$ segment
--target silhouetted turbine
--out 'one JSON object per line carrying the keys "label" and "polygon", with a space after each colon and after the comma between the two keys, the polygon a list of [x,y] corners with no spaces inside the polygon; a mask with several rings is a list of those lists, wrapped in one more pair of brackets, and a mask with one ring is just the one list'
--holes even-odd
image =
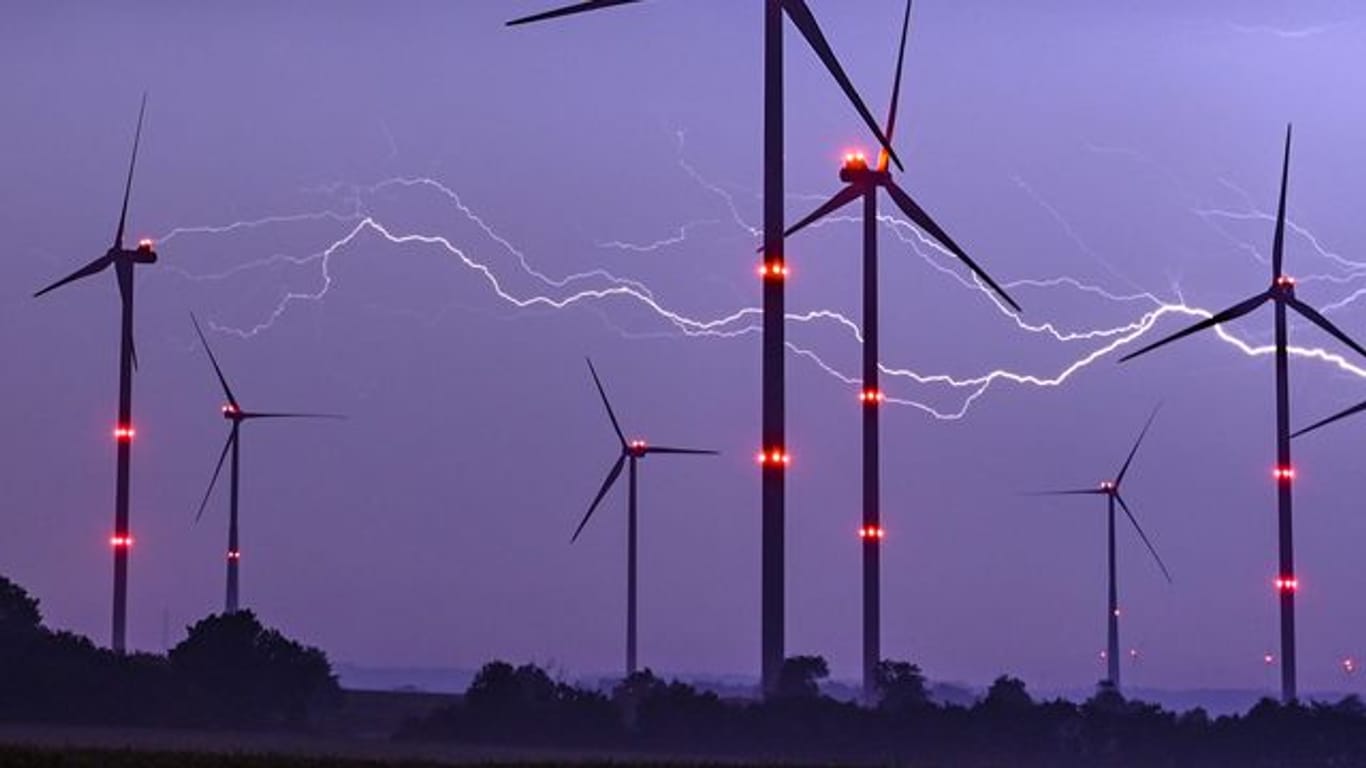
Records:
{"label": "silhouetted turbine", "polygon": [[[880,523],[879,407],[885,401],[879,385],[879,304],[877,260],[877,193],[885,188],[898,208],[920,228],[964,262],[976,276],[992,288],[1008,305],[1020,310],[1012,298],[965,253],[930,216],[891,177],[886,149],[882,150],[876,170],[869,168],[862,154],[848,154],[839,178],[847,184],[832,197],[784,233],[787,237],[831,215],[858,199],[863,200],[863,378],[860,399],[863,409],[863,511],[859,534],[863,542],[863,647],[862,668],[864,701],[872,701],[875,695],[877,665],[881,659],[880,642],[880,547],[885,535]],[[890,141],[894,133],[912,5],[908,0],[905,9],[885,136]]]}
{"label": "silhouetted turbine", "polygon": [[619,478],[624,467],[629,464],[627,591],[626,676],[637,671],[637,460],[655,454],[718,455],[718,451],[656,446],[651,446],[642,440],[626,440],[601,382],[590,359],[589,368],[621,447],[621,455],[610,469],[601,487],[571,538],[571,542],[576,541],[602,500]]}
{"label": "silhouetted turbine", "polygon": [[[762,502],[761,537],[761,676],[764,695],[776,694],[779,673],[785,658],[784,645],[785,606],[784,597],[785,471],[789,463],[785,426],[785,281],[787,274],[782,234],[784,225],[783,16],[789,17],[898,167],[902,164],[836,58],[805,0],[763,0],[764,16],[763,56],[764,64],[763,235],[766,251],[760,273],[763,279],[761,466]],[[589,0],[507,22],[509,27],[635,3],[640,0]]]}
{"label": "silhouetted turbine", "polygon": [[36,298],[67,284],[99,273],[113,266],[118,284],[122,304],[118,420],[114,431],[117,447],[117,460],[114,532],[110,540],[114,553],[114,578],[111,646],[115,652],[124,653],[126,646],[128,556],[133,540],[130,532],[129,509],[131,446],[135,431],[132,421],[132,374],[138,365],[133,336],[134,298],[134,265],[155,263],[157,256],[151,240],[140,240],[135,250],[124,249],[124,236],[131,189],[147,98],[144,93],[141,104],[119,220],[113,244],[105,254],[64,278],[36,292]]}
{"label": "silhouetted turbine", "polygon": [[1279,594],[1281,625],[1282,700],[1287,703],[1294,701],[1297,696],[1295,631],[1295,594],[1299,585],[1294,571],[1292,483],[1294,476],[1290,447],[1287,318],[1287,308],[1292,309],[1360,354],[1366,357],[1366,350],[1330,322],[1327,318],[1295,296],[1295,280],[1283,274],[1283,252],[1286,217],[1286,205],[1292,129],[1287,126],[1283,168],[1272,255],[1272,283],[1269,289],[1122,358],[1123,362],[1176,340],[1247,315],[1269,301],[1274,307],[1275,344],[1277,464],[1273,473],[1278,485],[1278,574],[1274,582]]}
{"label": "silhouetted turbine", "polygon": [[239,571],[241,552],[239,545],[239,489],[240,427],[246,421],[260,419],[343,419],[341,415],[317,413],[285,413],[251,412],[242,408],[233,393],[196,319],[192,316],[192,322],[210,360],[227,401],[221,408],[223,417],[232,423],[230,431],[196,515],[195,522],[200,521],[227,456],[231,450],[229,524],[228,535],[225,613],[236,613],[239,609]]}
{"label": "silhouetted turbine", "polygon": [[1117,692],[1120,688],[1119,621],[1120,611],[1118,603],[1116,540],[1115,535],[1116,502],[1120,506],[1151,554],[1167,580],[1171,581],[1170,573],[1132,511],[1120,493],[1121,486],[1139,448],[1157,413],[1155,408],[1139,435],[1115,478],[1101,483],[1098,488],[1042,492],[1033,495],[1051,496],[1066,495],[1099,495],[1107,497],[1108,511],[1107,541],[1108,545],[1108,580],[1107,651],[1108,682]]}

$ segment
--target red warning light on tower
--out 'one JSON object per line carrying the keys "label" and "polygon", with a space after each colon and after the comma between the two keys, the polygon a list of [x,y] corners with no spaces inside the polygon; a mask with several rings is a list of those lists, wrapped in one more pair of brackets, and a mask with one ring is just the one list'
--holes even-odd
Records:
{"label": "red warning light on tower", "polygon": [[1280,576],[1273,581],[1277,591],[1293,593],[1298,590],[1298,579],[1292,575],[1290,576]]}
{"label": "red warning light on tower", "polygon": [[789,272],[785,262],[777,261],[770,261],[762,264],[758,267],[757,272],[761,278],[769,280],[780,280],[784,279],[788,276]]}
{"label": "red warning light on tower", "polygon": [[780,449],[775,448],[758,453],[756,457],[757,462],[761,465],[772,466],[786,466],[790,464],[791,460],[790,455]]}

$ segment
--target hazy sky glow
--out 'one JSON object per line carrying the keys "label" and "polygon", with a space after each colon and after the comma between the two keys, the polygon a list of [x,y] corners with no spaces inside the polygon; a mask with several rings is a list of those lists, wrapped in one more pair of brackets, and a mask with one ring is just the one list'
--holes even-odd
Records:
{"label": "hazy sky glow", "polygon": [[[159,649],[164,612],[177,627],[221,607],[226,495],[191,525],[225,433],[217,386],[188,319],[196,311],[245,407],[346,412],[345,423],[248,424],[243,430],[243,604],[342,660],[369,664],[474,666],[493,656],[554,663],[576,674],[619,669],[624,623],[624,494],[615,494],[574,547],[569,534],[617,454],[582,358],[591,353],[630,436],[724,450],[721,458],[642,462],[641,662],[668,672],[755,674],[758,663],[758,287],[753,250],[759,218],[759,3],[664,0],[552,25],[509,31],[501,22],[552,0],[193,4],[148,0],[128,3],[12,2],[0,27],[0,93],[5,101],[0,338],[7,365],[0,484],[6,491],[0,570],[38,593],[50,622],[108,642],[118,299],[112,274],[33,300],[32,291],[102,253],[111,240],[140,92],[151,94],[130,229],[160,239],[161,264],[139,272],[130,645]],[[1164,331],[1265,288],[1283,128],[1295,121],[1287,266],[1306,297],[1357,338],[1366,338],[1366,232],[1359,181],[1366,170],[1366,17],[1350,2],[1087,3],[920,0],[915,11],[898,140],[908,188],[1027,309],[1017,323],[907,226],[889,218],[882,237],[885,388],[893,399],[884,422],[884,654],[918,661],[933,678],[982,682],[1006,670],[1040,686],[1083,686],[1101,677],[1105,602],[1103,501],[1026,498],[1021,491],[1092,484],[1114,473],[1151,406],[1166,402],[1125,489],[1177,580],[1168,586],[1129,530],[1121,538],[1123,644],[1142,654],[1124,673],[1132,686],[1272,686],[1262,655],[1275,650],[1272,375],[1269,313],[1120,367],[1114,352],[1152,325]],[[857,374],[858,228],[850,218],[791,241],[789,404],[788,650],[827,655],[837,676],[854,677],[858,660],[858,425]],[[1297,441],[1301,688],[1360,688],[1338,668],[1343,656],[1366,656],[1359,454],[1366,418]],[[813,56],[790,33],[787,58],[789,216],[801,216],[835,189],[838,157],[871,141]],[[901,0],[811,0],[828,36],[875,113],[886,110]],[[1366,361],[1307,355],[1292,360],[1294,424],[1302,425],[1366,397]],[[1314,328],[1295,324],[1293,343],[1344,352]]]}

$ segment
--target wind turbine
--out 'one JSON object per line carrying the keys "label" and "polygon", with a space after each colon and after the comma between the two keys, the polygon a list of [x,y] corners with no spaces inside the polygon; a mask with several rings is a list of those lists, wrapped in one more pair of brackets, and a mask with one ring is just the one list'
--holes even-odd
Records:
{"label": "wind turbine", "polygon": [[628,525],[626,671],[628,677],[637,670],[637,462],[646,456],[674,454],[695,455],[717,455],[718,451],[648,445],[644,440],[625,438],[602,384],[590,359],[587,364],[621,447],[621,455],[610,469],[601,487],[571,538],[571,543],[577,540],[600,503],[628,465]]}
{"label": "wind turbine", "polygon": [[[761,472],[761,677],[764,694],[774,695],[785,656],[785,607],[784,600],[785,472],[790,462],[785,427],[785,282],[787,275],[783,240],[784,216],[784,136],[783,17],[787,15],[842,89],[848,99],[899,168],[902,164],[840,65],[805,0],[763,0],[763,102],[764,106],[763,187],[763,240],[766,253],[759,272],[763,281],[761,450],[758,455]],[[588,0],[508,22],[509,27],[640,2],[636,0]]]}
{"label": "wind turbine", "polygon": [[1291,460],[1287,332],[1287,309],[1293,310],[1360,354],[1366,357],[1366,350],[1313,308],[1295,296],[1295,279],[1283,273],[1283,258],[1288,178],[1292,131],[1287,125],[1282,177],[1272,256],[1272,282],[1270,288],[1193,325],[1121,358],[1123,362],[1179,339],[1247,315],[1269,301],[1274,306],[1277,462],[1272,474],[1277,483],[1279,556],[1277,575],[1273,583],[1279,595],[1281,656],[1282,700],[1288,704],[1297,698],[1295,630],[1295,599],[1298,583],[1294,568],[1293,543],[1292,484],[1295,473]]}
{"label": "wind turbine", "polygon": [[133,336],[134,298],[134,267],[139,264],[153,264],[158,258],[150,239],[140,240],[134,250],[124,248],[124,235],[132,183],[147,99],[145,93],[141,102],[120,216],[113,244],[104,254],[71,274],[35,293],[34,298],[39,297],[67,284],[99,273],[112,266],[117,279],[122,304],[118,416],[114,432],[117,459],[114,532],[110,540],[114,555],[114,584],[111,646],[116,653],[123,653],[126,647],[127,588],[129,552],[133,543],[129,520],[131,445],[135,432],[132,420],[132,374],[138,365]]}
{"label": "wind turbine", "polygon": [[244,422],[259,419],[340,419],[345,417],[333,414],[307,413],[276,413],[247,411],[242,408],[233,393],[196,319],[191,315],[195,329],[213,366],[215,373],[227,400],[221,409],[223,417],[231,423],[230,431],[195,519],[197,523],[201,519],[229,452],[231,451],[230,490],[225,613],[230,614],[239,611],[239,571],[241,552],[239,545],[238,521],[240,464],[240,428]]}
{"label": "wind turbine", "polygon": [[1157,413],[1154,409],[1115,478],[1101,483],[1097,488],[1043,492],[1032,495],[1052,496],[1095,495],[1106,497],[1108,508],[1108,605],[1107,623],[1108,629],[1107,645],[1108,683],[1117,693],[1120,688],[1119,619],[1115,525],[1117,504],[1123,511],[1146,546],[1169,583],[1171,579],[1170,573],[1121,494],[1121,486],[1139,448]]}
{"label": "wind turbine", "polygon": [[[1019,312],[1019,306],[991,277],[987,275],[891,177],[888,151],[881,150],[876,169],[870,169],[862,153],[848,153],[839,177],[846,184],[835,195],[783,234],[788,237],[861,199],[863,205],[863,379],[859,397],[863,412],[863,511],[859,535],[863,543],[863,694],[870,702],[875,694],[877,664],[880,660],[880,549],[885,533],[880,521],[879,407],[885,400],[879,385],[879,305],[877,257],[877,198],[879,190],[886,190],[898,208],[918,226],[966,264],[972,272]],[[894,133],[912,4],[907,0],[891,98],[884,134],[889,141]]]}

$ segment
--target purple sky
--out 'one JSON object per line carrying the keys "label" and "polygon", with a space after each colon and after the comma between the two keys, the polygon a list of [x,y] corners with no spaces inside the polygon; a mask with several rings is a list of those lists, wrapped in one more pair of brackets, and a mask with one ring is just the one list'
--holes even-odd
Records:
{"label": "purple sky", "polygon": [[[633,294],[649,289],[662,310],[709,322],[758,305],[751,227],[759,224],[759,3],[660,1],[537,29],[505,30],[502,20],[546,5],[535,1],[269,3],[22,2],[7,9],[0,39],[4,123],[0,346],[8,362],[0,482],[6,493],[0,569],[38,593],[50,622],[108,642],[117,294],[111,274],[32,301],[30,292],[102,253],[112,235],[139,92],[152,92],[130,228],[160,239],[161,264],[140,271],[130,644],[159,649],[164,611],[176,628],[221,606],[226,495],[190,524],[226,431],[216,385],[187,318],[197,311],[246,408],[340,410],[348,423],[250,424],[244,429],[243,599],[273,624],[359,664],[474,666],[493,656],[554,663],[575,674],[618,670],[623,639],[624,495],[615,493],[575,547],[567,539],[615,455],[613,439],[582,360],[592,353],[628,431],[654,441],[722,448],[720,459],[649,460],[642,465],[641,660],[665,672],[754,673],[758,663],[758,339],[749,314],[718,328],[727,336],[690,337]],[[1350,2],[1087,3],[921,2],[915,13],[898,145],[909,169],[902,182],[1002,282],[1071,278],[1125,300],[1065,283],[1014,286],[1033,330],[1018,325],[904,226],[883,229],[884,357],[889,368],[970,380],[1003,370],[985,391],[889,376],[888,394],[933,410],[891,404],[884,423],[884,654],[919,661],[933,678],[983,682],[1006,670],[1042,686],[1088,685],[1102,674],[1105,534],[1100,500],[1038,500],[1020,491],[1093,484],[1114,472],[1151,405],[1166,401],[1126,491],[1176,576],[1168,587],[1127,528],[1121,540],[1123,643],[1142,652],[1125,681],[1143,686],[1271,686],[1261,654],[1275,650],[1271,365],[1209,335],[1120,368],[1105,350],[1158,311],[1161,331],[1191,320],[1166,303],[1216,310],[1263,288],[1284,122],[1296,122],[1287,265],[1319,307],[1349,300],[1366,279],[1359,181],[1366,166],[1366,20]],[[839,677],[856,674],[858,643],[858,428],[856,388],[827,373],[810,355],[847,376],[857,371],[858,345],[848,328],[825,316],[792,325],[790,362],[789,653],[825,653]],[[1362,419],[1304,439],[1299,449],[1300,670],[1304,688],[1348,687],[1337,662],[1366,651],[1366,604],[1359,599],[1366,518],[1355,502]],[[866,140],[855,115],[794,33],[788,36],[788,210],[795,218],[835,189],[838,156]],[[874,113],[885,112],[901,1],[811,2]],[[790,309],[858,315],[857,225],[836,222],[791,242]],[[1366,397],[1366,373],[1300,357],[1291,363],[1296,425]],[[1229,330],[1253,346],[1269,341],[1269,310]],[[492,288],[517,301],[615,289],[617,294],[520,309]],[[1347,331],[1366,336],[1361,302],[1328,312]],[[1292,339],[1339,352],[1320,332],[1297,325]],[[225,231],[193,230],[305,214]]]}

